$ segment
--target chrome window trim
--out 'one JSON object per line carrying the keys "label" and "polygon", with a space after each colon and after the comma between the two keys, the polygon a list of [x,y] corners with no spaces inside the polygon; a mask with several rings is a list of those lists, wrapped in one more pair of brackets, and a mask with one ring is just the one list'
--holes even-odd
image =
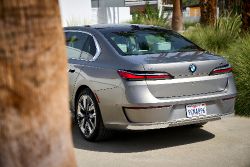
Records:
{"label": "chrome window trim", "polygon": [[[96,48],[96,53],[93,57],[93,58],[89,60],[84,59],[80,58],[76,60],[78,60],[91,61],[89,62],[94,61],[99,57],[99,56],[101,52],[101,49],[99,44],[97,40],[94,35],[88,32],[80,30],[64,30],[64,34],[66,32],[77,32],[87,34],[91,36],[94,40]],[[69,58],[72,59],[76,59],[74,58]],[[67,44],[66,46],[68,47]],[[82,50],[81,51],[82,53]],[[81,55],[80,56],[81,58]]]}

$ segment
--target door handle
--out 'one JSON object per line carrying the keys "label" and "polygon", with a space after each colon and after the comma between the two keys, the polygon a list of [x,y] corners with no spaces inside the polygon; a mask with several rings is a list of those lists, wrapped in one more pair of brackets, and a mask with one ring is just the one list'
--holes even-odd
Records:
{"label": "door handle", "polygon": [[73,69],[69,69],[69,71],[67,72],[73,73],[76,71]]}

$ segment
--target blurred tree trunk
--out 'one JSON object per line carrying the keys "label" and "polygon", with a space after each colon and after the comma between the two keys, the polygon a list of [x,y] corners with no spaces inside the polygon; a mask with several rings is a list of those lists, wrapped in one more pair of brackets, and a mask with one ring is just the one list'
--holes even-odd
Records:
{"label": "blurred tree trunk", "polygon": [[225,2],[225,10],[226,8],[227,12],[232,13],[239,13],[241,9],[240,10],[241,5],[241,1],[243,0],[224,0]]}
{"label": "blurred tree trunk", "polygon": [[243,31],[249,31],[250,29],[250,1],[248,0],[242,0],[242,27]]}
{"label": "blurred tree trunk", "polygon": [[200,0],[201,12],[201,17],[200,21],[202,25],[211,25],[213,26],[215,24],[217,16],[217,0]]}
{"label": "blurred tree trunk", "polygon": [[181,4],[181,0],[173,0],[173,9],[172,24],[172,28],[173,30],[178,32],[183,30],[183,20],[182,13]]}
{"label": "blurred tree trunk", "polygon": [[234,5],[234,1],[236,0],[218,0],[218,3],[220,15],[227,14],[231,12],[232,12]]}
{"label": "blurred tree trunk", "polygon": [[60,19],[59,9],[57,0],[47,0],[43,1],[37,0],[1,0],[0,5],[0,101],[0,167],[72,167],[76,166],[73,150],[73,146],[71,136],[70,116],[68,110],[68,91],[66,71],[66,63],[64,40]]}
{"label": "blurred tree trunk", "polygon": [[220,16],[221,15],[225,14],[226,7],[225,2],[227,0],[218,0],[219,12]]}
{"label": "blurred tree trunk", "polygon": [[226,3],[225,1],[227,9],[229,12],[233,10],[234,0],[226,0]]}

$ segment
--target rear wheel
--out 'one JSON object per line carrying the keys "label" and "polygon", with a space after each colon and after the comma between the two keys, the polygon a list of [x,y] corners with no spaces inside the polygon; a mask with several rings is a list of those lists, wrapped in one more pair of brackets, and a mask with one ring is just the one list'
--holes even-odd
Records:
{"label": "rear wheel", "polygon": [[81,132],[84,138],[89,141],[97,141],[106,138],[108,132],[107,129],[105,129],[98,104],[94,95],[91,91],[90,89],[84,89],[78,94],[76,104],[76,111],[75,115],[76,121]]}

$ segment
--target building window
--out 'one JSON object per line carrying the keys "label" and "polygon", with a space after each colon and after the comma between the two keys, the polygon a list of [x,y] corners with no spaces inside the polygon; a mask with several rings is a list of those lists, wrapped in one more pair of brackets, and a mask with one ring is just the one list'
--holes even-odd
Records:
{"label": "building window", "polygon": [[92,8],[98,8],[99,6],[99,0],[91,0],[91,4]]}

